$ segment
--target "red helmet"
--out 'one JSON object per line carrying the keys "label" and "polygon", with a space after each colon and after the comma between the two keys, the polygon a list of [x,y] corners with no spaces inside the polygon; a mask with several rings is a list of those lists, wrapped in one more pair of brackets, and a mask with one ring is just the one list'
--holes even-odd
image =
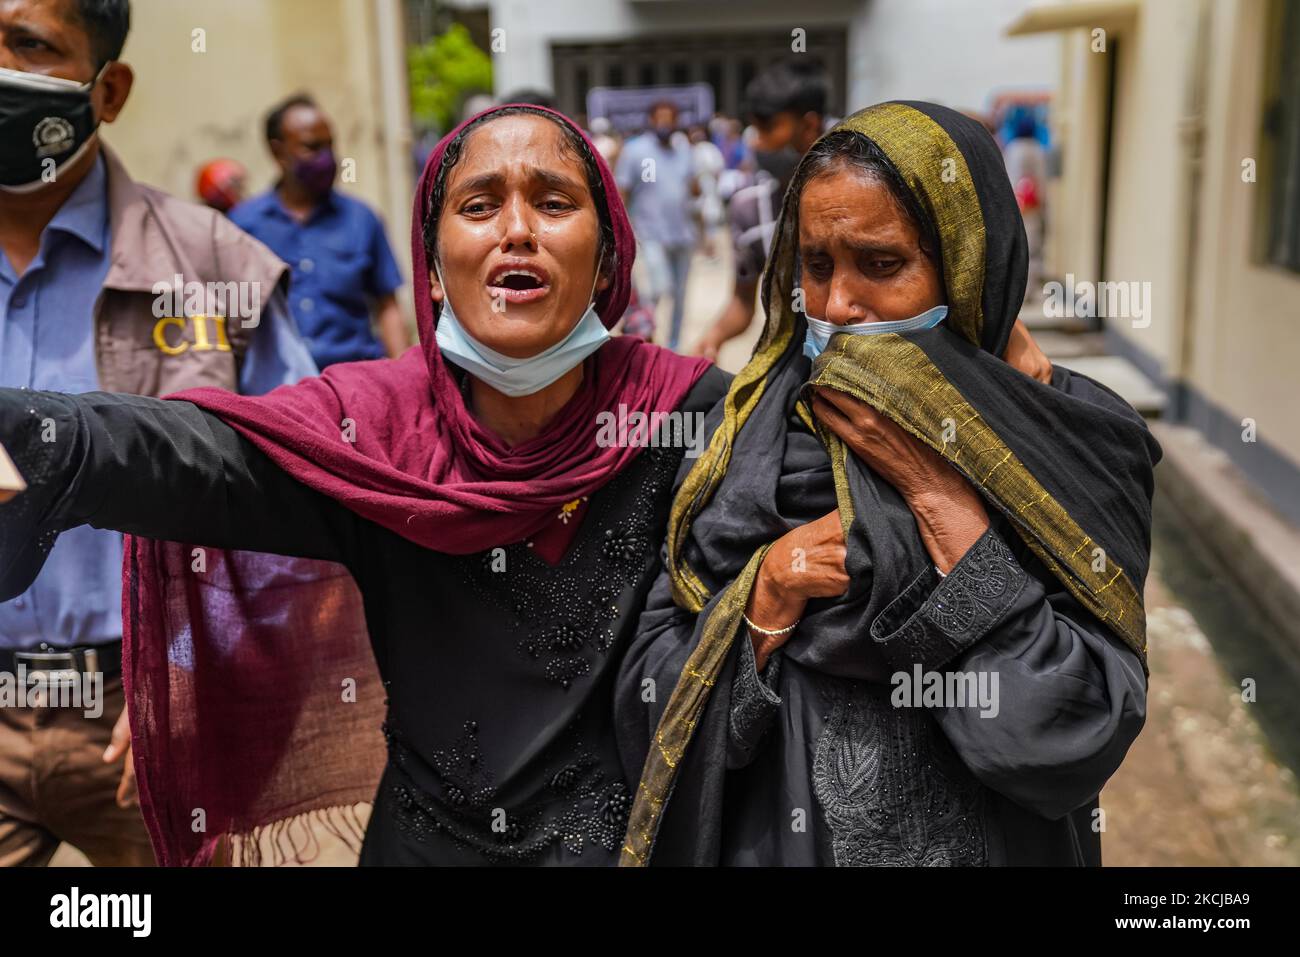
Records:
{"label": "red helmet", "polygon": [[1014,191],[1021,213],[1029,212],[1038,208],[1040,204],[1040,200],[1037,181],[1032,177],[1027,176],[1021,178],[1014,186]]}
{"label": "red helmet", "polygon": [[205,204],[224,213],[227,212],[243,199],[243,190],[247,172],[244,166],[237,161],[230,159],[218,159],[209,162],[200,168],[196,184],[196,191]]}

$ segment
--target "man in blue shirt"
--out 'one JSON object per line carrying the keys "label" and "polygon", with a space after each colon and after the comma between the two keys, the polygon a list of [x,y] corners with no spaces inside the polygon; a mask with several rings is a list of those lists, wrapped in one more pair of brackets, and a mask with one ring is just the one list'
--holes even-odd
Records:
{"label": "man in blue shirt", "polygon": [[[331,363],[398,356],[411,344],[409,331],[394,294],[403,282],[379,216],[363,203],[332,189],[338,171],[329,121],[309,97],[298,95],[277,106],[266,118],[266,139],[282,175],[274,188],[237,206],[230,214],[234,223],[270,247],[292,269],[291,308],[316,362],[323,369]],[[371,329],[372,309],[378,336]]]}
{"label": "man in blue shirt", "polygon": [[[98,138],[97,124],[115,120],[131,89],[134,74],[118,58],[129,26],[129,0],[6,0],[0,6],[0,65],[5,96],[27,109],[0,114],[0,134],[9,144],[33,143],[32,132],[20,126],[35,115],[46,130],[64,137],[48,166],[41,159],[45,146],[24,157],[16,148],[0,158],[0,386],[77,392],[104,389],[164,392],[191,385],[222,384],[256,394],[316,373],[315,366],[289,314],[283,267],[269,251],[225,222],[219,214],[136,184]],[[77,845],[95,864],[146,864],[154,861],[142,818],[133,805],[132,768],[120,677],[122,536],[84,526],[59,537],[32,588],[0,606],[0,791],[0,865],[46,863],[62,840]],[[212,280],[236,280],[257,274],[260,309],[242,324],[235,315],[160,315],[157,291],[182,272]],[[43,700],[4,701],[3,691],[28,690],[16,677],[35,672],[100,677],[99,706],[72,710]]]}
{"label": "man in blue shirt", "polygon": [[626,142],[616,165],[616,181],[628,207],[644,268],[644,282],[637,294],[654,309],[665,296],[673,299],[669,349],[677,349],[684,315],[687,280],[698,233],[692,218],[692,197],[699,194],[691,148],[685,137],[675,137],[678,115],[676,105],[666,101],[653,105],[649,112],[650,130]]}

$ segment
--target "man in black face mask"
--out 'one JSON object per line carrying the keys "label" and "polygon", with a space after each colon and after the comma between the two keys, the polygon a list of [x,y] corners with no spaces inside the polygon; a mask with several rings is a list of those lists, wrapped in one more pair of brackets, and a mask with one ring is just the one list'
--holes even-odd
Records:
{"label": "man in black face mask", "polygon": [[[273,254],[215,212],[135,183],[96,131],[117,118],[132,87],[133,71],[119,60],[129,27],[129,0],[0,0],[0,387],[76,392],[103,391],[159,395],[202,384],[259,393],[316,372],[288,311],[285,268]],[[47,549],[45,565],[29,588],[0,602],[0,865],[45,865],[63,840],[81,849],[95,865],[148,865],[155,860],[136,800],[122,681],[122,536],[88,526],[68,532],[53,545],[28,542],[20,555],[0,554],[0,566],[20,566]],[[42,460],[29,457],[16,463],[29,487],[44,480]],[[67,430],[33,417],[45,443],[66,441]],[[0,509],[28,508],[21,493]]]}
{"label": "man in black face mask", "polygon": [[733,293],[720,317],[695,347],[695,353],[715,361],[722,344],[748,330],[755,312],[757,288],[766,259],[785,190],[802,156],[823,133],[830,88],[829,76],[818,60],[798,55],[770,66],[752,79],[745,91],[745,111],[758,136],[753,149],[758,170],[754,184],[739,190],[730,198],[729,211],[735,266]]}
{"label": "man in black face mask", "polygon": [[267,116],[264,134],[281,176],[273,188],[235,207],[229,215],[235,224],[270,247],[292,270],[291,307],[319,368],[340,362],[398,356],[411,344],[409,331],[395,296],[403,281],[379,216],[361,200],[337,192],[333,187],[339,172],[331,126],[323,111],[309,96],[297,94],[275,106]]}

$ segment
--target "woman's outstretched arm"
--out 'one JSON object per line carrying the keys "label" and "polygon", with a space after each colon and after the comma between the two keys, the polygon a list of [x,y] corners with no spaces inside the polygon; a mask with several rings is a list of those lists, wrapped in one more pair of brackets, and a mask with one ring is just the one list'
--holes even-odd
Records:
{"label": "woman's outstretched arm", "polygon": [[99,392],[76,395],[0,388],[0,438],[28,484],[27,490],[0,507],[0,601],[22,592],[34,580],[57,533],[82,524],[164,540],[348,562],[360,521],[343,506],[295,481],[222,420],[187,402]]}

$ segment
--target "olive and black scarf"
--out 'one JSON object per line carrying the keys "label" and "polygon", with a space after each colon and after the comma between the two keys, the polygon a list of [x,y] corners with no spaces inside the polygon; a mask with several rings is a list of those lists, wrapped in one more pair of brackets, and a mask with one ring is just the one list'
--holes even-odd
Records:
{"label": "olive and black scarf", "polygon": [[891,566],[917,559],[887,541],[898,530],[879,518],[885,511],[865,468],[834,434],[814,423],[806,400],[811,385],[837,388],[873,406],[943,456],[981,492],[988,505],[1082,606],[1134,650],[1145,666],[1145,618],[1142,593],[1149,557],[1153,468],[1161,452],[1138,413],[1105,387],[1058,365],[1049,386],[1018,372],[1001,359],[1024,297],[1028,249],[1023,225],[997,144],[980,123],[955,111],[922,102],[892,102],[870,107],[846,119],[830,132],[851,131],[876,143],[936,228],[949,313],[944,324],[914,333],[835,337],[810,368],[802,353],[806,322],[792,306],[797,277],[798,187],[787,193],[762,286],[766,325],[753,356],[724,399],[708,449],[683,478],[672,509],[667,545],[673,600],[686,613],[708,615],[654,732],[628,828],[622,864],[647,864],[693,740],[701,737],[711,693],[731,671],[727,664],[761,559],[784,527],[772,504],[777,484],[793,482],[773,448],[801,421],[828,454],[848,550],[847,571],[866,570],[866,595],[847,593],[860,604],[849,637],[900,592],[909,577]]}

